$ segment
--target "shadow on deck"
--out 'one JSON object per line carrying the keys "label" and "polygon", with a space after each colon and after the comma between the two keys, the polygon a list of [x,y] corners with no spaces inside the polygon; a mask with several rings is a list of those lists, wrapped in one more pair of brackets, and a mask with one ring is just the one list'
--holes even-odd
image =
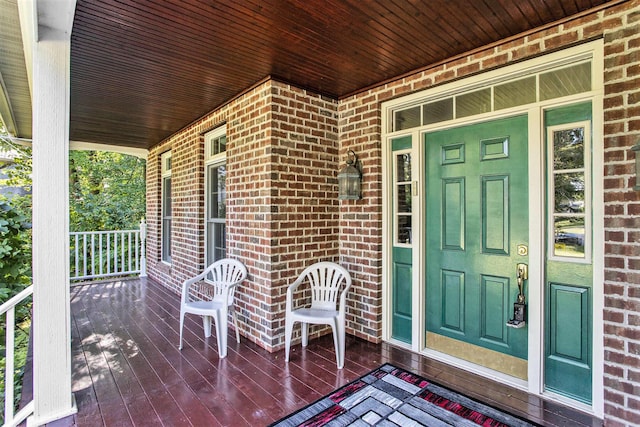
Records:
{"label": "shadow on deck", "polygon": [[71,289],[72,333],[72,386],[78,408],[78,414],[51,424],[57,426],[130,426],[153,425],[182,426],[264,426],[306,405],[387,362],[414,372],[469,396],[546,426],[601,426],[601,421],[580,412],[489,380],[385,343],[377,345],[348,335],[344,370],[336,370],[332,338],[328,335],[310,342],[306,350],[294,345],[290,364],[284,363],[284,350],[270,353],[244,338],[239,345],[230,335],[227,358],[219,360],[215,336],[204,340],[200,318],[188,315],[185,324],[185,349],[178,351],[179,296],[151,280],[140,279],[99,283],[75,287]]}

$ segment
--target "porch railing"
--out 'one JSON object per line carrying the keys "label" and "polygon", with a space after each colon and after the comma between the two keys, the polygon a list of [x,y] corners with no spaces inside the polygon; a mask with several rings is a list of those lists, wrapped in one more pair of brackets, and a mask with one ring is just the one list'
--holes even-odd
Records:
{"label": "porch railing", "polygon": [[5,356],[4,399],[4,426],[16,426],[21,423],[34,412],[34,404],[32,400],[26,404],[16,413],[14,408],[15,392],[14,394],[15,356],[15,308],[33,294],[33,284],[16,295],[0,306],[0,317],[6,315],[5,322]]}
{"label": "porch railing", "polygon": [[117,276],[124,276],[138,274],[142,277],[146,277],[146,260],[145,255],[146,223],[143,218],[140,224],[140,228],[136,230],[122,230],[100,231],[70,232],[70,258],[71,262],[70,277],[71,281],[89,280]]}
{"label": "porch railing", "polygon": [[[140,222],[139,230],[130,230],[75,232],[70,233],[71,266],[70,273],[70,280],[75,281],[138,274],[142,277],[146,277],[146,259],[145,255],[146,223],[144,219]],[[15,352],[16,308],[33,294],[33,284],[0,306],[0,320],[4,320],[5,338],[4,406],[4,426],[18,426],[34,412],[34,403],[32,399],[15,414],[15,392],[14,388],[15,380]]]}

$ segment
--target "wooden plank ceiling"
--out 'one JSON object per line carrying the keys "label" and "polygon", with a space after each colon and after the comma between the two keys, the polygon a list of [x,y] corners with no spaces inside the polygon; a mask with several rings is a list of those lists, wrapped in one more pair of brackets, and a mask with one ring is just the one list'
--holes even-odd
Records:
{"label": "wooden plank ceiling", "polygon": [[16,135],[29,139],[32,133],[31,129],[32,124],[31,98],[20,30],[20,24],[18,8],[15,0],[0,0],[0,121],[4,121],[5,127],[9,134]]}
{"label": "wooden plank ceiling", "polygon": [[353,93],[372,85],[494,42],[564,18],[603,4],[606,0],[361,0],[208,0],[78,0],[72,37],[71,60],[71,140],[148,148],[269,76],[336,98]]}

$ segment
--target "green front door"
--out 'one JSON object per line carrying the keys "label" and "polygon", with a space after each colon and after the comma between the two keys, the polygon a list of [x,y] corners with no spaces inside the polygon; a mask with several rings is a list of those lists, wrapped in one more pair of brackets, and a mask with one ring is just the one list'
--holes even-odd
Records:
{"label": "green front door", "polygon": [[[517,300],[518,288],[516,275],[518,263],[528,264],[527,252],[529,211],[528,206],[528,117],[524,115],[428,133],[424,137],[426,196],[426,312],[427,346],[513,375],[526,378],[527,327],[512,328],[506,325],[513,317],[513,303]],[[528,282],[523,292],[527,294]]]}

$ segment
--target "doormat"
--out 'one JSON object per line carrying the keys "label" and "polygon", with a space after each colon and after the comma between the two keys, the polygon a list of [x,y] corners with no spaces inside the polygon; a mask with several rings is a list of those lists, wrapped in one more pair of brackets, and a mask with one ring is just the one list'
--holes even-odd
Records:
{"label": "doormat", "polygon": [[436,384],[431,381],[390,364],[386,364],[366,375],[344,386],[321,399],[270,425],[270,427],[317,426],[435,426],[540,426],[538,425],[474,400]]}

